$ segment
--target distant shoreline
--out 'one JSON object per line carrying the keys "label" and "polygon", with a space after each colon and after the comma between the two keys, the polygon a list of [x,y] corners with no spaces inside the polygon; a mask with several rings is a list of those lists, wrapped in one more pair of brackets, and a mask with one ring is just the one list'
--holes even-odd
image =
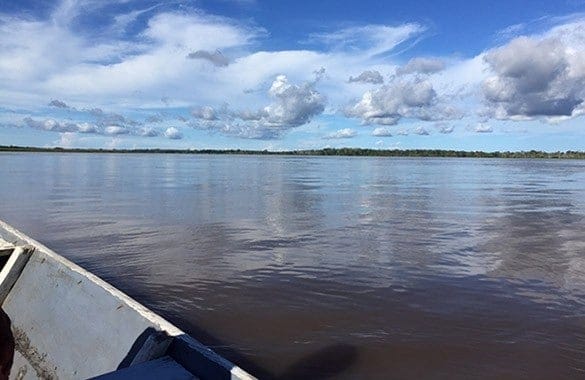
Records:
{"label": "distant shoreline", "polygon": [[324,156],[350,156],[393,157],[442,157],[465,158],[527,158],[550,159],[585,159],[585,151],[546,152],[533,150],[529,151],[519,151],[513,152],[507,151],[499,152],[442,150],[438,149],[394,149],[390,150],[380,149],[348,148],[329,148],[309,150],[274,151],[263,150],[219,149],[200,149],[196,150],[178,149],[95,149],[49,148],[12,146],[0,146],[0,152],[36,152],[59,153],[108,153],[141,154],[200,154],[251,155]]}

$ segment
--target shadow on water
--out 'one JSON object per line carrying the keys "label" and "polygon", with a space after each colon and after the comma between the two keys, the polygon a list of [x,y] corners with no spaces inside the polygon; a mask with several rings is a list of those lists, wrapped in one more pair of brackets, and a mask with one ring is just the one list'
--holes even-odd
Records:
{"label": "shadow on water", "polygon": [[352,367],[358,357],[358,351],[355,346],[347,344],[336,344],[324,348],[303,357],[288,367],[284,373],[275,378],[281,380],[304,379],[317,378],[321,379],[332,378],[342,373]]}
{"label": "shadow on water", "polygon": [[[189,371],[203,379],[223,378],[229,375],[230,368],[221,364],[223,360],[218,358],[219,362],[213,362],[207,353],[203,353],[191,347],[189,343],[189,336],[170,337],[166,332],[157,330],[152,327],[148,327],[138,336],[127,354],[116,369],[125,370],[138,360],[138,367],[132,372],[117,372],[124,376],[140,374],[144,375],[144,369],[137,369],[144,360],[154,360],[147,357],[150,352],[156,359],[161,355],[168,355]],[[300,358],[287,368],[282,374],[276,375],[271,374],[264,370],[258,368],[252,374],[264,379],[285,380],[318,378],[323,379],[334,378],[351,368],[358,358],[358,350],[354,345],[340,343],[327,346]],[[169,347],[157,353],[154,345]],[[112,373],[101,376],[106,379],[111,375],[116,376]],[[144,347],[149,347],[145,357]],[[172,339],[171,344],[163,344]]]}
{"label": "shadow on water", "polygon": [[343,343],[330,345],[302,357],[294,362],[281,373],[276,373],[260,365],[244,353],[232,347],[209,332],[180,317],[169,315],[161,311],[161,315],[165,315],[171,322],[187,329],[190,335],[236,365],[259,379],[285,380],[318,378],[323,379],[332,378],[348,370],[357,361],[359,354],[358,350],[355,346]]}
{"label": "shadow on water", "polygon": [[[359,356],[358,349],[353,345],[341,343],[327,346],[300,358],[291,365],[281,374],[274,374],[258,366],[236,351],[231,349],[223,349],[221,354],[225,354],[239,366],[258,378],[280,380],[307,379],[317,378],[322,379],[334,378],[351,368]],[[170,355],[181,364],[188,367],[195,366],[189,369],[200,376],[208,374],[212,379],[216,375],[221,375],[215,364],[207,363],[206,358],[195,353],[187,354],[182,344],[173,343],[169,348],[167,355]],[[169,339],[167,334],[149,327],[139,335],[126,356],[118,366],[118,370],[128,368],[138,355],[140,350],[149,339]],[[210,346],[220,344],[221,342],[208,333],[201,332],[193,334]]]}
{"label": "shadow on water", "polygon": [[[194,326],[193,323],[180,317],[165,315],[165,312],[160,313],[172,323],[185,328],[189,331],[189,335],[196,339],[220,355],[224,357],[247,372],[260,379],[273,379],[277,377],[266,369],[260,366],[254,361],[250,359],[240,351],[233,348],[209,332],[197,326]],[[221,347],[221,349],[217,349],[214,347]]]}

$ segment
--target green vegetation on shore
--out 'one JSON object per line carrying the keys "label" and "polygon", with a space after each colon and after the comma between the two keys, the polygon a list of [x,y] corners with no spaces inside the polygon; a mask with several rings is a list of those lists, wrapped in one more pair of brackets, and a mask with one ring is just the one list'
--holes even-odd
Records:
{"label": "green vegetation on shore", "polygon": [[487,158],[533,158],[556,159],[585,159],[585,151],[546,152],[533,150],[527,151],[511,152],[507,151],[503,152],[463,151],[431,149],[409,149],[405,150],[395,149],[391,150],[352,148],[329,148],[309,150],[277,151],[260,150],[218,149],[185,150],[177,149],[93,149],[47,148],[11,146],[0,146],[0,152],[60,152],[75,153],[114,153],[189,154],[226,154],[249,155],[284,155],[307,156],[367,156],[390,157],[464,157]]}

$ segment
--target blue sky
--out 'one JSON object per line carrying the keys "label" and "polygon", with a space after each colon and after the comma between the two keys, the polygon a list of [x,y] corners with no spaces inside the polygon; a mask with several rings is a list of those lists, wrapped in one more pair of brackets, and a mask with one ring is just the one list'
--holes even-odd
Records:
{"label": "blue sky", "polygon": [[61,1],[4,1],[0,3],[0,145],[125,148],[144,147],[177,148],[303,149],[333,147],[462,149],[467,150],[584,150],[585,66],[585,2],[578,0],[556,1],[344,1],[274,1],[248,0],[154,1],[67,0]]}

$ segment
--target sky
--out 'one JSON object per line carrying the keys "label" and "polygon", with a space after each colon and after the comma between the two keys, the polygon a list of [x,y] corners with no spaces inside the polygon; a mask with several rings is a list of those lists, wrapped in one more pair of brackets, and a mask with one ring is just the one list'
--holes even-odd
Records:
{"label": "sky", "polygon": [[259,149],[280,150],[356,147],[380,149],[444,149],[498,151],[532,150],[585,150],[585,0],[531,1],[519,0],[493,1],[331,1],[201,0],[197,1],[103,0],[24,1],[0,0],[0,145],[93,148]]}

